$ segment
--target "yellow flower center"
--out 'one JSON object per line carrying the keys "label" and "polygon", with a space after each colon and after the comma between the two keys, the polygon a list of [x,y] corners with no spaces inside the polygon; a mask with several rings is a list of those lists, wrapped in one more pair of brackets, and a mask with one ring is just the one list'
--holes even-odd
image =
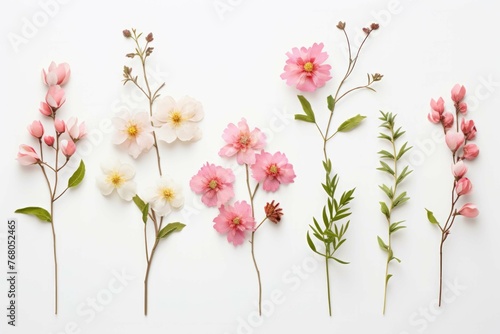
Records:
{"label": "yellow flower center", "polygon": [[306,72],[312,72],[314,68],[314,64],[312,62],[309,62],[305,63],[303,67]]}
{"label": "yellow flower center", "polygon": [[121,174],[120,174],[117,172],[112,172],[108,177],[108,182],[110,183],[116,188],[120,187],[125,181]]}
{"label": "yellow flower center", "polygon": [[218,186],[218,182],[215,180],[211,180],[209,183],[209,188],[214,189]]}
{"label": "yellow flower center", "polygon": [[269,173],[275,175],[277,174],[279,170],[277,166],[275,165],[277,164],[272,164],[269,168]]}
{"label": "yellow flower center", "polygon": [[242,135],[239,140],[239,143],[243,145],[247,145],[248,144],[249,138],[247,135]]}
{"label": "yellow flower center", "polygon": [[174,191],[173,190],[169,188],[164,188],[161,193],[164,199],[168,201],[169,202],[174,199],[175,195]]}
{"label": "yellow flower center", "polygon": [[175,111],[170,114],[170,116],[171,120],[174,126],[178,126],[183,122],[183,118],[181,113],[179,111]]}
{"label": "yellow flower center", "polygon": [[232,220],[232,221],[234,225],[239,225],[241,223],[241,219],[238,217],[237,217]]}
{"label": "yellow flower center", "polygon": [[130,137],[135,137],[138,133],[139,131],[136,124],[129,124],[128,129],[127,127],[127,132]]}

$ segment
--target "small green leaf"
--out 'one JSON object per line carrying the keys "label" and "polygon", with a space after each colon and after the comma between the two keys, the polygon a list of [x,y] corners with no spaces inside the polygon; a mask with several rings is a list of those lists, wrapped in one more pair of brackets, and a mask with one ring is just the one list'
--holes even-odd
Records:
{"label": "small green leaf", "polygon": [[36,217],[45,222],[52,222],[51,216],[49,212],[46,210],[42,208],[38,207],[24,207],[26,208],[17,209],[14,213],[19,213],[36,216]]}
{"label": "small green leaf", "polygon": [[157,238],[159,239],[167,237],[167,236],[173,232],[177,231],[181,231],[186,225],[182,223],[178,222],[173,222],[175,223],[170,223],[163,228],[162,229],[159,233]]}
{"label": "small green leaf", "polygon": [[390,189],[388,186],[384,185],[379,185],[379,188],[384,191],[388,198],[392,200],[394,196],[392,186]]}
{"label": "small green leaf", "polygon": [[331,96],[333,95],[329,95],[327,98],[327,102],[328,108],[331,112],[333,112],[335,107],[335,99]]}
{"label": "small green leaf", "polygon": [[402,225],[401,224],[405,221],[399,221],[401,222],[392,223],[389,228],[389,233],[391,234],[400,229],[406,228],[406,226]]}
{"label": "small green leaf", "polygon": [[358,114],[358,115],[355,116],[345,121],[338,127],[337,131],[340,132],[347,132],[357,127],[366,117],[367,116],[362,116]]}
{"label": "small green leaf", "polygon": [[386,218],[389,218],[390,216],[390,212],[388,207],[386,203],[382,201],[378,202],[380,203],[380,208],[381,212],[385,215]]}
{"label": "small green leaf", "polygon": [[387,140],[391,142],[392,142],[392,138],[389,136],[385,134],[381,133],[380,134],[378,137],[379,138]]}
{"label": "small green leaf", "polygon": [[401,147],[399,152],[397,156],[397,160],[401,159],[402,156],[413,147],[409,146],[411,147],[407,147],[407,143],[408,145],[407,141],[406,143],[404,143],[402,147]]}
{"label": "small green leaf", "polygon": [[385,158],[393,160],[394,159],[394,155],[391,153],[385,150],[380,150],[382,151],[376,152],[382,157],[380,158]]}
{"label": "small green leaf", "polygon": [[312,251],[313,250],[314,252],[318,252],[316,250],[316,248],[313,242],[310,237],[309,232],[307,232],[307,240],[308,244]]}
{"label": "small green leaf", "polygon": [[304,96],[300,95],[297,96],[299,100],[306,115],[307,115],[311,122],[315,122],[315,116],[311,106],[309,102]]}
{"label": "small green leaf", "polygon": [[389,165],[383,161],[380,161],[381,167],[377,168],[377,170],[383,171],[388,173],[394,176],[395,174],[395,173],[391,167],[389,167]]}
{"label": "small green leaf", "polygon": [[394,200],[393,205],[395,207],[403,204],[409,200],[409,197],[405,196],[407,195],[407,193],[406,191],[402,193]]}
{"label": "small green leaf", "polygon": [[142,212],[142,219],[145,224],[147,223],[149,211],[149,203],[148,203],[143,207]]}
{"label": "small green leaf", "polygon": [[338,262],[338,263],[345,264],[349,264],[349,262],[346,262],[339,259],[335,257],[331,256],[330,257],[330,258]]}
{"label": "small green leaf", "polygon": [[68,182],[68,188],[70,188],[75,187],[81,183],[84,178],[85,174],[85,165],[83,161],[84,160],[81,160],[78,168],[77,169],[69,179]]}
{"label": "small green leaf", "polygon": [[377,236],[378,243],[381,249],[385,251],[389,251],[389,248],[379,236]]}
{"label": "small green leaf", "polygon": [[413,172],[412,170],[408,170],[408,168],[410,167],[406,166],[401,173],[398,178],[396,182],[398,184],[402,182],[407,176]]}
{"label": "small green leaf", "polygon": [[386,285],[389,280],[393,275],[392,274],[388,274],[386,277]]}
{"label": "small green leaf", "polygon": [[432,211],[431,211],[427,209],[426,208],[427,213],[427,217],[430,223],[433,224],[439,225],[439,223],[435,217]]}
{"label": "small green leaf", "polygon": [[295,119],[298,120],[304,121],[307,122],[313,123],[315,122],[314,119],[313,119],[306,115],[300,114],[295,114]]}

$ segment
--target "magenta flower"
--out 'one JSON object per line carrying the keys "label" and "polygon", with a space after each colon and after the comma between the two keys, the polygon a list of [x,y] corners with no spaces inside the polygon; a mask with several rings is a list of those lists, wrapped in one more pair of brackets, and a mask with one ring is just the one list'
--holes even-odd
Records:
{"label": "magenta flower", "polygon": [[41,139],[44,133],[44,129],[42,123],[39,121],[34,121],[28,126],[28,130],[31,135],[36,138]]}
{"label": "magenta flower", "polygon": [[58,109],[65,103],[66,99],[64,90],[58,85],[54,85],[56,86],[50,86],[47,92],[46,97],[46,102],[53,110],[54,111]]}
{"label": "magenta flower", "polygon": [[303,47],[299,49],[295,47],[291,51],[286,54],[288,58],[285,65],[284,70],[280,77],[284,80],[286,80],[287,85],[295,86],[298,90],[312,92],[325,85],[326,82],[331,79],[330,72],[331,66],[323,63],[328,57],[328,53],[322,51],[323,47],[323,43],[318,44],[314,43],[312,47],[308,48]]}
{"label": "magenta flower", "polygon": [[479,148],[478,147],[476,144],[466,144],[463,148],[463,159],[469,160],[473,160],[474,159],[478,156],[479,152]]}
{"label": "magenta flower", "polygon": [[266,135],[257,128],[250,131],[245,118],[242,118],[237,127],[231,122],[224,131],[223,138],[227,144],[219,151],[219,156],[231,157],[236,155],[238,164],[253,164],[255,161],[255,152],[263,149],[266,143]]}
{"label": "magenta flower", "polygon": [[25,166],[35,164],[39,162],[40,162],[40,158],[33,147],[24,144],[19,146],[19,151],[17,157],[17,159],[20,164]]}
{"label": "magenta flower", "polygon": [[451,94],[451,98],[455,103],[459,103],[464,97],[466,93],[466,90],[464,86],[459,86],[461,85],[457,84],[452,88]]}
{"label": "magenta flower", "polygon": [[479,212],[479,211],[477,208],[477,206],[471,203],[467,203],[463,205],[461,209],[458,210],[457,214],[469,218],[474,218],[478,216]]}
{"label": "magenta flower", "polygon": [[232,206],[228,205],[224,205],[219,208],[219,215],[214,220],[214,229],[221,234],[227,234],[227,240],[236,246],[242,244],[245,238],[245,232],[254,230],[255,225],[255,221],[252,215],[252,210],[250,205],[245,201],[238,201]]}
{"label": "magenta flower", "polygon": [[456,188],[456,192],[458,196],[460,196],[465,195],[471,192],[472,188],[472,184],[470,180],[466,177],[464,177],[457,181]]}
{"label": "magenta flower", "polygon": [[209,207],[217,206],[218,207],[225,204],[234,196],[233,183],[235,181],[235,177],[231,169],[225,168],[208,163],[202,167],[196,175],[191,178],[190,185],[191,189],[196,193],[202,195],[202,202]]}
{"label": "magenta flower", "polygon": [[253,178],[263,185],[263,190],[270,192],[276,192],[281,184],[293,183],[293,180],[296,176],[294,172],[292,164],[289,164],[285,154],[278,152],[273,155],[267,152],[262,151],[261,153],[256,155],[256,160],[255,164],[251,166]]}
{"label": "magenta flower", "polygon": [[475,126],[475,124],[473,120],[468,120],[462,119],[461,124],[461,129],[464,134],[466,139],[469,140],[471,140],[475,138],[477,130]]}
{"label": "magenta flower", "polygon": [[42,79],[44,83],[48,86],[60,85],[64,85],[69,79],[70,73],[70,66],[66,63],[62,63],[58,65],[52,61],[47,71],[42,70]]}

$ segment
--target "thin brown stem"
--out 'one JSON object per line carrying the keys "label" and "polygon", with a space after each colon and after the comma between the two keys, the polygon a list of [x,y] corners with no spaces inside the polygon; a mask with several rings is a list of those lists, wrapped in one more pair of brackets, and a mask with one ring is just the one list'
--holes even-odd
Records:
{"label": "thin brown stem", "polygon": [[262,314],[262,306],[261,308],[262,302],[262,287],[261,280],[260,271],[257,264],[254,251],[254,243],[255,231],[253,231],[251,237],[251,252],[253,261],[257,275],[258,280],[258,284],[259,304],[258,308],[259,310],[259,316],[263,315]]}
{"label": "thin brown stem", "polygon": [[147,265],[145,277],[144,282],[144,315],[147,316],[148,312],[148,285],[149,275],[154,255],[159,242],[159,238],[157,237],[154,244],[148,261],[147,260]]}

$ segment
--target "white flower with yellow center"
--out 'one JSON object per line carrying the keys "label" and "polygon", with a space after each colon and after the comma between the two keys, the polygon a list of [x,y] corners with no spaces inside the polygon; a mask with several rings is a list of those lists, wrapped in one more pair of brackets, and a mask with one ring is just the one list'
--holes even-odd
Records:
{"label": "white flower with yellow center", "polygon": [[153,129],[149,115],[145,112],[141,112],[133,114],[127,111],[122,111],[118,116],[113,118],[113,122],[116,130],[113,140],[114,143],[126,147],[130,155],[136,158],[144,151],[148,151],[154,144]]}
{"label": "white flower with yellow center", "polygon": [[151,207],[158,215],[163,216],[167,215],[174,209],[178,210],[183,207],[184,202],[184,198],[180,186],[175,183],[171,178],[166,177],[162,177],[155,186],[147,190],[143,197],[144,200],[149,203]]}
{"label": "white flower with yellow center", "polygon": [[102,194],[106,196],[111,194],[115,190],[122,199],[129,201],[136,195],[136,183],[132,180],[135,175],[135,171],[133,166],[125,163],[117,162],[110,163],[110,162],[101,163],[101,167],[103,174],[97,177],[96,183]]}
{"label": "white flower with yellow center", "polygon": [[181,141],[195,141],[201,139],[201,131],[198,126],[197,123],[203,119],[204,113],[201,103],[190,97],[183,97],[177,102],[171,97],[165,97],[158,101],[156,110],[153,116],[153,120],[154,126],[158,128],[156,131],[160,140],[171,143],[178,139]]}

